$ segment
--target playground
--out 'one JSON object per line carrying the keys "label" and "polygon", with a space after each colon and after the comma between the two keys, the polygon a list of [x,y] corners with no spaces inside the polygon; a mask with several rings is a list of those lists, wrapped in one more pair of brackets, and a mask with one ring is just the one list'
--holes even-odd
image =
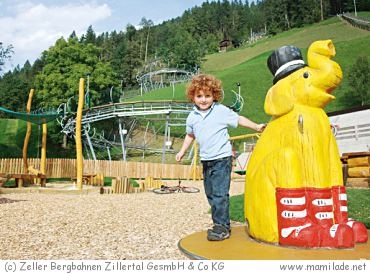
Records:
{"label": "playground", "polygon": [[[170,114],[186,115],[190,109],[180,104],[175,109],[174,101],[159,107],[151,101],[150,106],[134,103],[129,106],[121,104],[92,108],[90,112],[83,112],[84,81],[80,78],[79,98],[76,119],[64,119],[61,123],[65,134],[72,135],[76,142],[77,157],[75,166],[76,176],[71,178],[78,192],[73,193],[55,192],[53,196],[37,192],[23,193],[22,176],[16,177],[20,191],[12,192],[0,201],[4,206],[0,216],[9,223],[0,237],[5,247],[0,255],[4,259],[184,259],[188,257],[194,259],[258,259],[278,259],[334,259],[369,259],[368,231],[362,222],[348,220],[346,191],[343,185],[342,168],[336,146],[330,152],[330,173],[321,172],[328,155],[321,151],[317,154],[311,150],[293,150],[288,153],[272,154],[266,147],[284,145],[271,136],[286,136],[276,133],[282,128],[278,119],[270,121],[267,127],[253,151],[246,174],[246,180],[233,181],[230,195],[244,193],[246,221],[248,228],[243,223],[232,223],[232,234],[229,241],[218,243],[206,242],[205,233],[212,224],[201,180],[187,180],[186,184],[200,189],[200,193],[184,194],[178,193],[164,197],[149,191],[131,192],[122,199],[122,195],[105,195],[104,184],[99,180],[100,192],[88,191],[82,184],[96,183],[97,171],[87,173],[82,153],[82,135],[93,160],[97,161],[90,123],[107,118],[146,115],[165,115],[165,127],[162,154],[162,160],[170,147]],[[303,149],[314,144],[316,148],[326,148],[328,144],[333,144],[333,135],[325,113],[318,109],[312,110],[303,104],[297,115],[293,115],[296,130],[285,146],[289,146],[301,140]],[[125,136],[131,127],[120,122],[119,127],[123,162],[127,165],[125,153],[127,147]],[[111,189],[114,193],[121,193],[129,181],[128,177],[113,179]],[[33,176],[46,175],[47,168],[45,154],[41,157],[40,170],[27,169]],[[324,122],[320,124],[324,138],[319,137],[316,122],[309,120],[313,113]],[[330,51],[331,40],[317,42],[311,49],[322,47]],[[308,166],[308,162],[316,165],[308,172],[303,174],[300,166]],[[317,182],[316,171],[326,177]],[[192,162],[197,163],[196,143]],[[165,178],[162,168],[156,168],[162,172],[157,178]],[[269,93],[266,100],[273,105],[277,100],[269,100]],[[139,189],[148,189],[148,185],[139,185]],[[341,72],[339,67],[332,64],[337,73]],[[301,158],[294,154],[304,151]],[[265,161],[263,166],[258,163],[261,159]],[[98,141],[105,141],[102,134]],[[271,113],[279,108],[271,107]],[[245,163],[239,168],[245,171]],[[311,138],[302,138],[307,133]],[[184,178],[182,175],[170,178]],[[45,133],[46,123],[42,122]],[[317,183],[306,186],[307,182]],[[83,195],[70,195],[66,194],[87,194]],[[272,206],[278,204],[277,210]],[[328,182],[334,185],[323,185]],[[253,168],[261,169],[253,172]],[[264,197],[262,204],[260,196]],[[311,216],[316,222],[311,222]],[[292,256],[292,246],[295,251]]]}

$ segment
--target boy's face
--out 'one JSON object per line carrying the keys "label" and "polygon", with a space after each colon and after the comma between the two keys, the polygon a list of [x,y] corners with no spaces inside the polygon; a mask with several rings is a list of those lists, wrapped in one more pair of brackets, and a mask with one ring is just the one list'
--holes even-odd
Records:
{"label": "boy's face", "polygon": [[206,110],[210,108],[213,103],[214,99],[213,94],[210,92],[205,92],[201,90],[197,92],[196,91],[194,98],[194,102],[198,108],[198,109],[202,110]]}

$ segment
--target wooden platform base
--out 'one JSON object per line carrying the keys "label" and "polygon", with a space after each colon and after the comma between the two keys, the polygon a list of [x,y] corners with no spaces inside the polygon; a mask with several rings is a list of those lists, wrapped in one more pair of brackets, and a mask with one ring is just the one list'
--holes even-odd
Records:
{"label": "wooden platform base", "polygon": [[[309,260],[351,260],[370,259],[370,245],[369,241],[365,244],[358,244],[352,249],[305,249],[282,247],[258,242],[250,238],[247,233],[245,225],[244,226],[232,227],[231,237],[226,240],[218,242],[212,242],[207,240],[207,232],[203,231],[192,234],[180,240],[178,244],[179,249],[187,256],[192,259],[230,260],[298,260],[302,259]],[[368,232],[370,237],[370,230]]]}

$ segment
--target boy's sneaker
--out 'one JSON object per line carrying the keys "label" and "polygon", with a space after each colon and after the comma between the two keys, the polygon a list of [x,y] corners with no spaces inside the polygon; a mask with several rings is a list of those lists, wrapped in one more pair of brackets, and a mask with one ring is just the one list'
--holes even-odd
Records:
{"label": "boy's sneaker", "polygon": [[230,230],[225,227],[221,225],[214,225],[212,229],[208,229],[207,232],[207,239],[210,241],[221,241],[230,237]]}

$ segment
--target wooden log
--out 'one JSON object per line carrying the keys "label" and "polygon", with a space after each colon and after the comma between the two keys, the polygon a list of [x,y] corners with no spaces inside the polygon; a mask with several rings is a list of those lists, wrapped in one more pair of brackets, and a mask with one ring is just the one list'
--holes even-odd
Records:
{"label": "wooden log", "polygon": [[356,157],[366,156],[370,156],[370,151],[366,151],[362,152],[351,152],[343,153],[342,156],[343,157],[351,158]]}
{"label": "wooden log", "polygon": [[125,193],[125,186],[127,178],[128,177],[121,177],[121,180],[120,193]]}
{"label": "wooden log", "polygon": [[96,184],[99,186],[104,186],[104,177],[103,173],[98,173],[96,177]]}
{"label": "wooden log", "polygon": [[146,190],[147,189],[152,189],[153,187],[153,178],[149,176],[145,177]]}
{"label": "wooden log", "polygon": [[122,178],[124,179],[123,182],[123,188],[122,192],[125,194],[129,192],[128,191],[127,180],[126,181],[127,177]]}
{"label": "wooden log", "polygon": [[358,157],[348,158],[348,165],[349,167],[366,166],[370,166],[370,156],[361,156],[363,157]]}
{"label": "wooden log", "polygon": [[146,190],[145,186],[145,182],[141,181],[140,180],[139,185],[140,191],[143,192]]}
{"label": "wooden log", "polygon": [[370,188],[370,178],[347,178],[346,185],[346,187],[357,187]]}
{"label": "wooden log", "polygon": [[127,186],[127,192],[125,193],[132,193],[133,192],[131,183],[130,182],[129,178],[126,177],[125,185]]}
{"label": "wooden log", "polygon": [[111,186],[112,192],[112,193],[116,193],[116,189],[117,179],[116,178],[112,178]]}
{"label": "wooden log", "polygon": [[122,189],[121,191],[122,187],[122,177],[117,177],[117,188],[116,193],[122,193]]}
{"label": "wooden log", "polygon": [[345,163],[343,165],[342,163],[342,168],[343,182],[345,183],[347,182],[348,174],[348,165],[349,164]]}
{"label": "wooden log", "polygon": [[347,164],[348,160],[348,156],[342,156],[340,159],[342,163],[343,164]]}
{"label": "wooden log", "polygon": [[355,178],[362,177],[370,177],[370,166],[366,167],[365,167],[359,166],[361,167],[356,167],[348,168],[348,176],[351,177],[357,177]]}
{"label": "wooden log", "polygon": [[115,185],[114,192],[115,194],[119,193],[119,189],[120,183],[121,178],[120,177],[116,177],[115,179],[116,183]]}

